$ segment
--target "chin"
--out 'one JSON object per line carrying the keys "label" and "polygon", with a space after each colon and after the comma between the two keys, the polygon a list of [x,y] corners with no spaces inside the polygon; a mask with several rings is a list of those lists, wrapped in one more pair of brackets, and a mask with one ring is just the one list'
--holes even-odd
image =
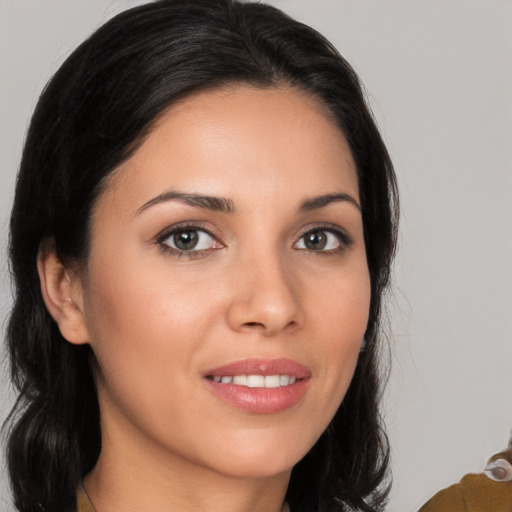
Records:
{"label": "chin", "polygon": [[227,475],[240,478],[265,478],[283,474],[290,473],[293,468],[307,453],[313,444],[301,442],[291,434],[286,441],[268,439],[263,442],[249,441],[242,447],[234,445],[228,450],[223,450],[222,457],[217,459],[218,466],[222,465],[221,472]]}

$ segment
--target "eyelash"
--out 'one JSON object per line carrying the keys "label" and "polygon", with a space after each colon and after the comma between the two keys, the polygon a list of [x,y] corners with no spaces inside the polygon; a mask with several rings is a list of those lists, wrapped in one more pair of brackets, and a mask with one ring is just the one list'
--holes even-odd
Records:
{"label": "eyelash", "polygon": [[[192,260],[206,256],[211,251],[223,248],[225,246],[209,230],[199,225],[185,223],[173,227],[158,235],[155,242],[164,253],[174,256],[180,259],[184,257]],[[294,243],[294,248],[299,241],[303,240],[306,235],[318,232],[330,233],[336,237],[340,245],[337,248],[325,250],[316,250],[304,248],[296,249],[311,253],[326,256],[339,254],[345,251],[353,242],[350,236],[342,229],[338,226],[331,224],[324,224],[304,229],[300,235],[298,241]],[[166,241],[177,233],[191,231],[204,233],[220,246],[197,250],[193,249],[189,250],[180,250],[169,245]]]}
{"label": "eyelash", "polygon": [[[303,230],[298,240],[304,240],[305,236],[311,233],[320,232],[329,233],[335,236],[339,243],[339,247],[332,249],[314,251],[316,250],[300,249],[305,250],[310,254],[326,256],[336,255],[342,253],[352,245],[353,241],[346,231],[334,224],[321,224],[323,225],[311,226]],[[294,245],[298,243],[297,241]]]}
{"label": "eyelash", "polygon": [[[176,225],[171,228],[166,230],[156,238],[156,243],[163,252],[181,259],[183,257],[190,259],[197,259],[207,255],[210,251],[219,249],[224,247],[210,231],[199,225],[186,223],[184,224]],[[181,232],[191,232],[191,231],[204,233],[211,237],[214,242],[220,245],[219,247],[197,250],[192,249],[190,250],[180,250],[172,247],[165,241],[173,236]]]}

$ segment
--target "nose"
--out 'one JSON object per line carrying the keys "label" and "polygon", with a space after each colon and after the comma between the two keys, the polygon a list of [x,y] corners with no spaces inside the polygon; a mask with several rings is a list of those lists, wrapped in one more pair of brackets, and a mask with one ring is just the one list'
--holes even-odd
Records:
{"label": "nose", "polygon": [[267,257],[252,258],[250,262],[246,262],[234,276],[234,293],[228,309],[228,322],[232,330],[245,333],[258,332],[264,336],[269,337],[284,332],[291,332],[298,329],[302,326],[304,318],[300,289],[300,284],[290,268],[275,256],[271,258]]}

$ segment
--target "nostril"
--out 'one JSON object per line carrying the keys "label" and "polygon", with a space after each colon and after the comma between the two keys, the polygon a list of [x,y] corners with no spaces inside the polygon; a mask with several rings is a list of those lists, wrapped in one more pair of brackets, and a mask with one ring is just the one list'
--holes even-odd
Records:
{"label": "nostril", "polygon": [[[253,329],[257,328],[258,329],[267,330],[267,326],[264,323],[260,322],[244,322],[243,326],[248,329]],[[293,329],[297,324],[297,322],[293,321],[291,321],[283,327],[286,330]]]}

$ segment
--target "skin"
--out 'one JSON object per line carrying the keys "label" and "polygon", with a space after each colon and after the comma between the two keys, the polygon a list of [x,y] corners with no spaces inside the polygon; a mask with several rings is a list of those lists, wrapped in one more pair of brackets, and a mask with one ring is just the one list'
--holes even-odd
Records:
{"label": "skin", "polygon": [[[307,453],[332,419],[351,381],[368,318],[370,288],[355,166],[345,139],[318,100],[291,88],[261,89],[239,86],[193,95],[168,110],[133,157],[115,171],[93,210],[90,254],[83,270],[75,273],[59,264],[50,243],[41,253],[39,264],[43,295],[65,338],[74,344],[90,343],[98,361],[97,376],[103,444],[99,462],[85,480],[85,488],[98,512],[222,510],[232,512],[281,510],[292,467]],[[238,409],[212,393],[203,376],[206,370],[250,357],[293,359],[311,371],[306,394],[297,404],[279,413],[259,414]],[[178,253],[168,250],[173,238],[162,239],[163,233],[184,222],[196,225],[213,235],[201,235],[202,250]],[[192,206],[179,199],[153,200],[171,190],[227,198],[235,211],[227,212]],[[328,238],[326,250],[313,249],[305,245],[303,233],[312,229]],[[311,197],[346,194],[320,207],[302,211],[298,207]]]}

